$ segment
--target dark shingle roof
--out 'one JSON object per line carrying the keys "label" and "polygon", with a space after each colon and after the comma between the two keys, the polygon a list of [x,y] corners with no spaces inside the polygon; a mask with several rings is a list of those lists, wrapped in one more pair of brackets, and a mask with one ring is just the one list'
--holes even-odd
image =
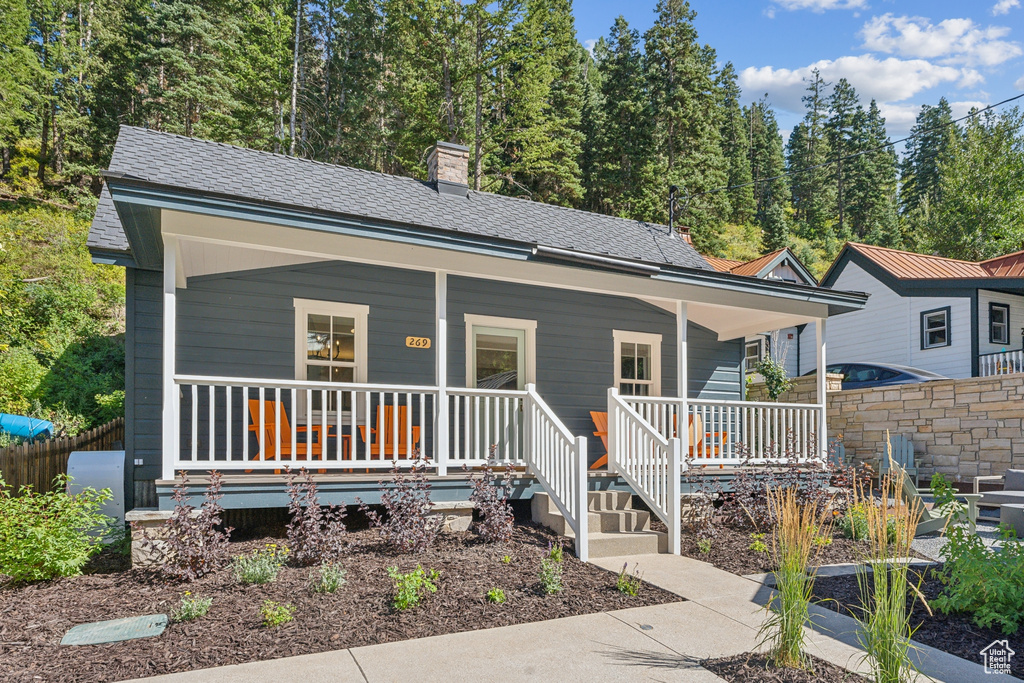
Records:
{"label": "dark shingle roof", "polygon": [[101,192],[87,241],[87,247],[107,251],[126,252],[131,250],[117,214],[114,203],[107,187],[105,185]]}
{"label": "dark shingle roof", "polygon": [[[264,201],[353,216],[613,256],[708,270],[710,266],[688,243],[660,226],[471,190],[465,198],[439,194],[432,185],[419,180],[322,163],[132,127],[123,126],[120,131],[109,170],[144,180],[198,192],[227,195],[246,200]],[[113,249],[128,247],[122,231],[110,223],[112,204],[101,199],[89,238],[90,246]]]}

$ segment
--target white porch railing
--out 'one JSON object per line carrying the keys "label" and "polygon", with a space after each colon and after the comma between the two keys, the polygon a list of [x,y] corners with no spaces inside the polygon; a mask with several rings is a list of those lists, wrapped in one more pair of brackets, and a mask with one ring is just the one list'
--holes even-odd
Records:
{"label": "white porch railing", "polygon": [[1024,350],[1013,350],[981,355],[978,358],[979,377],[1013,374],[1024,372]]}
{"label": "white porch railing", "polygon": [[621,476],[668,527],[669,553],[680,554],[681,510],[682,441],[674,436],[666,436],[653,426],[626,401],[619,396],[616,389],[608,389],[608,420],[609,470]]}
{"label": "white porch railing", "polygon": [[529,468],[544,490],[549,494],[575,534],[577,556],[583,561],[588,561],[588,535],[587,438],[573,436],[536,391],[535,385],[528,384],[526,390],[527,395],[525,404],[527,445],[525,451]]}
{"label": "white porch railing", "polygon": [[486,463],[489,459],[504,463],[522,464],[524,460],[524,407],[528,391],[509,391],[462,388],[447,388],[446,392],[449,397],[449,444],[451,451],[451,464],[472,466]]}
{"label": "white porch railing", "polygon": [[[821,422],[821,406],[814,404],[797,404],[737,401],[700,400],[688,399],[686,423],[690,430],[689,449],[685,455],[697,464],[737,465],[745,462],[756,463],[815,460],[823,457],[819,451],[818,426]],[[627,396],[621,398],[665,438],[676,437],[681,403],[680,398]]]}

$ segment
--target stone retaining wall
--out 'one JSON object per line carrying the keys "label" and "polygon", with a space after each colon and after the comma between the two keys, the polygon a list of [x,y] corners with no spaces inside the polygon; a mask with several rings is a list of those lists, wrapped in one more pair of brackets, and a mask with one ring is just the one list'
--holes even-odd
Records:
{"label": "stone retaining wall", "polygon": [[920,384],[845,391],[829,394],[828,411],[829,437],[841,435],[848,456],[853,455],[858,462],[875,460],[885,451],[886,433],[903,435],[913,440],[920,473],[925,480],[937,471],[956,481],[967,482],[977,475],[1000,474],[1007,468],[1024,468],[1024,434],[1021,427],[1024,414],[1024,374],[1006,376],[937,381]]}
{"label": "stone retaining wall", "polygon": [[[817,395],[816,376],[802,376],[791,379],[791,386],[789,390],[781,395],[778,402],[785,403],[799,403],[812,404],[817,403]],[[747,386],[747,401],[768,401],[767,392],[763,381],[755,381]],[[841,390],[842,374],[826,374],[826,391],[827,395]]]}

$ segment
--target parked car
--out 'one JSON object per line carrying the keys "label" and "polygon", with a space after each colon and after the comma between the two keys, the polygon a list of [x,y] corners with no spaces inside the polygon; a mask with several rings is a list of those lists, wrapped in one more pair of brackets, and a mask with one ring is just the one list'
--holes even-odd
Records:
{"label": "parked car", "polygon": [[[827,365],[828,374],[843,374],[842,390],[920,383],[931,381],[948,379],[947,377],[922,369],[902,365],[878,363],[844,363]],[[817,370],[812,370],[803,376],[815,375]]]}

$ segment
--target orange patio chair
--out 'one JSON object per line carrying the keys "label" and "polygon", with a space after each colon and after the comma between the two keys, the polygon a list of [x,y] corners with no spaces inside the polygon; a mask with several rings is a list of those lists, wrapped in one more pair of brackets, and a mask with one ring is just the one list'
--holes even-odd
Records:
{"label": "orange patio chair", "polygon": [[[397,431],[398,443],[395,443],[395,406],[391,405],[378,406],[377,413],[376,428],[370,430],[370,434],[373,438],[373,442],[368,442],[366,426],[359,426],[362,440],[367,443],[371,459],[378,459],[382,456],[404,458],[415,449],[420,439],[420,426],[413,426],[408,430],[408,417],[407,406],[398,406],[398,420]],[[412,444],[406,442],[407,432],[411,432]]]}
{"label": "orange patio chair", "polygon": [[[727,432],[704,433],[703,420],[700,415],[691,415],[688,420],[690,431],[690,438],[689,457],[702,457],[712,457],[711,452],[718,456],[727,438]],[[607,434],[608,426],[608,416],[607,412],[590,411],[596,430],[593,435],[600,437],[605,447],[606,453],[593,464],[589,469],[596,469],[607,466],[608,458],[607,452],[608,448]],[[705,442],[707,436],[714,436],[718,444],[710,448]],[[674,425],[673,432],[677,430]]]}
{"label": "orange patio chair", "polygon": [[592,470],[607,466],[608,456],[608,412],[590,411],[590,414],[597,430],[592,433],[601,439],[606,452],[589,468]]}
{"label": "orange patio chair", "polygon": [[[267,460],[278,459],[278,455],[295,460],[307,460],[310,455],[316,459],[323,459],[323,444],[322,425],[314,425],[310,428],[301,425],[296,427],[296,447],[294,457],[292,453],[291,428],[284,405],[280,406],[280,424],[283,438],[279,443],[277,431],[276,401],[264,400],[264,411],[263,428],[265,453],[258,452],[253,458]],[[260,399],[249,399],[248,403],[251,420],[248,431],[259,433],[257,426],[260,420]],[[314,437],[307,445],[306,435],[311,428]],[[319,473],[324,474],[326,469],[318,469]],[[274,470],[279,474],[281,470]]]}

